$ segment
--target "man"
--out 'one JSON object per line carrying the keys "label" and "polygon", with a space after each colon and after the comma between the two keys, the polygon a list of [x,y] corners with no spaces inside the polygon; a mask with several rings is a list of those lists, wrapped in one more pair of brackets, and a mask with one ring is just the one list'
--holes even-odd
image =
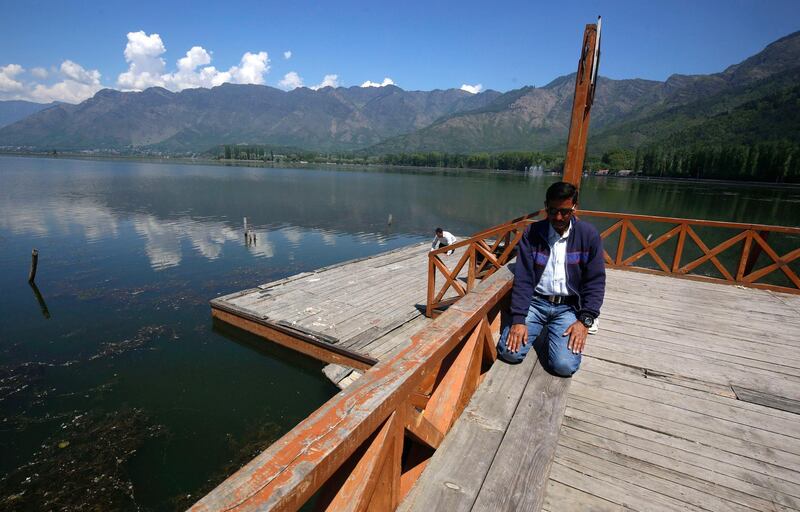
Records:
{"label": "man", "polygon": [[[430,251],[433,251],[439,248],[451,245],[456,242],[456,237],[449,232],[444,230],[440,227],[435,228],[435,234]],[[453,250],[449,250],[446,254],[449,255],[453,253]]]}
{"label": "man", "polygon": [[507,362],[518,363],[522,361],[543,329],[547,328],[548,352],[547,362],[551,371],[560,376],[570,377],[579,367],[588,332],[600,313],[605,289],[605,269],[602,244],[598,231],[590,224],[577,218],[574,213],[578,203],[578,190],[567,182],[558,182],[547,188],[545,205],[548,217],[527,227],[519,243],[514,275],[511,303],[512,326],[504,330],[498,345],[498,356]]}

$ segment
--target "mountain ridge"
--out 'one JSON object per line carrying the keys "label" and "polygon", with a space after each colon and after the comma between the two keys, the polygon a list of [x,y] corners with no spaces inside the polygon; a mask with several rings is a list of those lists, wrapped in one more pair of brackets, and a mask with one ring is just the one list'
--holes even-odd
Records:
{"label": "mountain ridge", "polygon": [[[431,91],[406,91],[394,85],[382,87],[326,87],[315,91],[304,87],[286,91],[269,86],[224,84],[210,89],[189,89],[177,92],[157,87],[135,93],[105,89],[78,105],[58,105],[33,114],[13,124],[0,128],[0,146],[48,149],[102,149],[141,148],[169,152],[198,152],[222,144],[257,144],[300,148],[315,151],[357,151],[367,154],[432,151],[467,153],[481,152],[562,150],[568,133],[575,74],[557,77],[542,87],[527,86],[503,93],[489,90],[475,95],[458,89],[438,89]],[[800,61],[800,30],[772,42],[760,52],[717,73],[705,75],[673,74],[664,81],[599,78],[592,114],[589,150],[598,153],[614,145],[631,148],[666,137],[680,129],[681,109],[716,98],[718,108],[733,107],[754,97],[749,88],[768,90],[763,82],[776,81]]]}

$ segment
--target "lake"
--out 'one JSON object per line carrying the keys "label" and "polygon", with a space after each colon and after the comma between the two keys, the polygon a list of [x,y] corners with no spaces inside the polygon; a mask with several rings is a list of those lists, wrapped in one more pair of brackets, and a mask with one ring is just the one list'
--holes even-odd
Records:
{"label": "lake", "polygon": [[[0,503],[11,509],[73,508],[96,502],[102,509],[176,510],[189,505],[338,392],[320,373],[323,364],[212,323],[208,302],[211,298],[305,271],[431,239],[437,225],[463,236],[541,208],[545,189],[556,177],[525,177],[514,173],[340,168],[293,169],[95,160],[0,157],[0,452]],[[800,189],[752,185],[589,178],[582,185],[581,206],[586,209],[800,226]],[[31,249],[40,250],[36,292],[27,283]],[[256,244],[245,244],[243,216],[257,233]]]}

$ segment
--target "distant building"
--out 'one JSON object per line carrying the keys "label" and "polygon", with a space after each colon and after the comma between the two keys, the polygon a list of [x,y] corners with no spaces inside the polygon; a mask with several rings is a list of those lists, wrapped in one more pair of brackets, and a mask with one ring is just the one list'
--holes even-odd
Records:
{"label": "distant building", "polygon": [[632,170],[621,170],[617,172],[617,176],[622,176],[620,177],[629,176],[634,173],[633,172]]}
{"label": "distant building", "polygon": [[597,176],[607,176],[609,173],[609,169],[600,169],[595,172],[596,177]]}

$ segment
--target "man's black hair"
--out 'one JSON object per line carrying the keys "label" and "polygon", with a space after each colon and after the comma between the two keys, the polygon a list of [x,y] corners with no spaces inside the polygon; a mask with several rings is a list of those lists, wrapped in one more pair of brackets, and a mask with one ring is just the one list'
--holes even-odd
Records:
{"label": "man's black hair", "polygon": [[437,227],[435,230],[435,233],[443,233],[443,229],[441,227]]}
{"label": "man's black hair", "polygon": [[561,201],[572,198],[573,204],[577,204],[578,200],[578,189],[570,183],[561,181],[553,184],[547,189],[546,196],[546,200],[548,203],[552,201]]}

